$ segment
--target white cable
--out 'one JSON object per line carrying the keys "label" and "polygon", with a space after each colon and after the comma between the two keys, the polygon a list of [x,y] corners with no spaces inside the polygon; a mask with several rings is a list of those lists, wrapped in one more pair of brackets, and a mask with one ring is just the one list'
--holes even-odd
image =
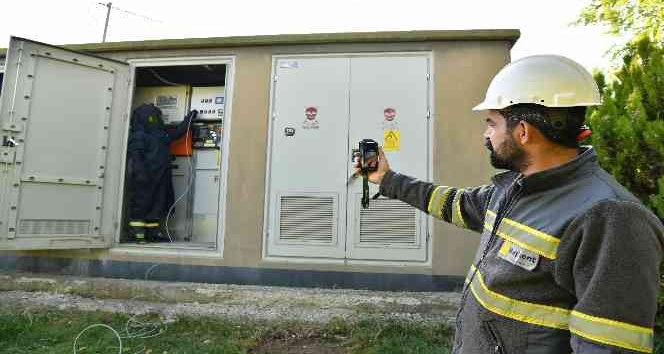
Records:
{"label": "white cable", "polygon": [[[73,346],[73,353],[78,354],[77,343],[82,334],[90,329],[97,327],[102,327],[111,330],[119,342],[119,354],[122,354],[123,343],[122,339],[146,339],[156,337],[164,333],[167,329],[167,324],[162,319],[158,322],[144,322],[137,319],[140,314],[134,314],[129,318],[125,324],[123,336],[119,332],[112,327],[108,325],[100,323],[91,325],[83,329],[75,338]],[[151,271],[163,263],[157,263],[148,268],[145,275],[145,280],[147,281]],[[133,354],[141,354],[147,352],[147,348],[144,344]],[[154,295],[163,300],[165,300],[153,288],[152,291]],[[137,296],[129,300],[131,301],[139,298],[143,296]],[[129,312],[129,307],[126,303],[126,311]],[[137,328],[134,332],[133,328]],[[135,322],[135,325],[130,325]]]}
{"label": "white cable", "polygon": [[113,328],[105,324],[94,324],[87,327],[80,332],[79,333],[76,337],[74,341],[73,348],[73,352],[74,354],[78,354],[77,346],[77,342],[83,333],[87,331],[92,328],[99,327],[103,327],[107,329],[111,330],[118,340],[119,344],[119,349],[118,354],[122,354],[122,350],[123,346],[122,339],[119,333]]}
{"label": "white cable", "polygon": [[170,242],[173,243],[173,239],[170,234],[169,225],[170,216],[176,205],[189,191],[193,184],[194,176],[193,177],[194,170],[192,161],[193,157],[193,150],[192,146],[193,131],[190,135],[190,128],[194,117],[188,122],[187,129],[185,135],[185,145],[188,151],[190,157],[187,160],[189,167],[189,179],[188,184],[183,193],[174,201],[167,214],[165,226],[166,232]]}

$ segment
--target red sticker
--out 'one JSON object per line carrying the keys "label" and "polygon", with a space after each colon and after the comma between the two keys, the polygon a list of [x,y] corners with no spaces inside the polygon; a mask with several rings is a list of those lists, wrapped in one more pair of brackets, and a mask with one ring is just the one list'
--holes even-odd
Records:
{"label": "red sticker", "polygon": [[317,108],[313,106],[310,106],[305,108],[305,120],[303,123],[303,128],[306,129],[317,129],[319,128],[319,124],[316,118],[318,112]]}
{"label": "red sticker", "polygon": [[393,108],[392,108],[389,107],[384,110],[384,114],[385,120],[389,122],[393,121],[396,117],[396,110]]}
{"label": "red sticker", "polygon": [[310,121],[314,121],[316,118],[317,112],[317,108],[312,106],[311,107],[307,107],[305,110],[305,113],[306,119]]}

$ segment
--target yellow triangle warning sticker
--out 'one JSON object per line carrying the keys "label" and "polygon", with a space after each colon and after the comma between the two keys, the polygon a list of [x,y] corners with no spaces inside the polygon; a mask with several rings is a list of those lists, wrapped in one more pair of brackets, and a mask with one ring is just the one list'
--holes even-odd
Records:
{"label": "yellow triangle warning sticker", "polygon": [[384,130],[383,151],[400,151],[400,130]]}

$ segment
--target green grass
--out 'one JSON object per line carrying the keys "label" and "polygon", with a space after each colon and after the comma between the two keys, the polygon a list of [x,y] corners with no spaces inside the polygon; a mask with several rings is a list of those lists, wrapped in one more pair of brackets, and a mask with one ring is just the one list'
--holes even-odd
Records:
{"label": "green grass", "polygon": [[[147,324],[142,328],[147,330],[163,328],[163,333],[153,338],[123,339],[123,353],[168,354],[181,353],[269,353],[286,352],[300,353],[303,343],[310,348],[314,347],[317,354],[340,353],[376,354],[381,353],[448,353],[452,332],[447,326],[427,326],[395,321],[366,320],[352,323],[338,318],[320,327],[298,323],[286,323],[272,324],[228,321],[217,318],[201,318],[181,317],[163,327],[161,320],[152,314],[136,318]],[[73,340],[83,329],[92,324],[101,323],[111,326],[123,335],[125,325],[131,316],[98,312],[78,312],[43,310],[24,311],[19,313],[6,309],[0,311],[0,353],[10,354],[73,353]],[[78,343],[79,353],[118,353],[118,341],[109,329],[93,328],[83,334]]]}

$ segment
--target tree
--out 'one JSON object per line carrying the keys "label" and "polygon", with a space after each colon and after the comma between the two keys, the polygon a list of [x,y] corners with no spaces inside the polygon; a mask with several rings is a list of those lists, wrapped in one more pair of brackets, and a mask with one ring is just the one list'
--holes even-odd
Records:
{"label": "tree", "polygon": [[596,149],[601,165],[664,220],[664,48],[661,44],[653,43],[647,35],[643,34],[628,44],[624,51],[623,65],[614,75],[614,79],[608,83],[604,74],[596,72],[595,77],[603,97],[602,105],[589,110],[587,119],[594,133],[591,137],[591,143]]}
{"label": "tree", "polygon": [[605,25],[609,27],[609,32],[618,35],[632,34],[637,36],[642,34],[648,36],[652,41],[661,42],[664,34],[664,0],[592,0],[590,4],[583,9],[576,24],[588,25],[593,24]]}
{"label": "tree", "polygon": [[[577,24],[595,24],[608,25],[611,34],[620,35],[632,34],[632,41],[614,51],[614,61],[622,57],[622,64],[609,82],[606,75],[600,72],[594,74],[603,98],[602,105],[588,110],[587,119],[595,133],[591,136],[591,143],[595,146],[600,163],[607,170],[621,183],[644,202],[664,221],[664,29],[664,0],[592,0],[590,4],[582,10]],[[664,284],[661,284],[655,328],[655,353],[664,353]]]}

